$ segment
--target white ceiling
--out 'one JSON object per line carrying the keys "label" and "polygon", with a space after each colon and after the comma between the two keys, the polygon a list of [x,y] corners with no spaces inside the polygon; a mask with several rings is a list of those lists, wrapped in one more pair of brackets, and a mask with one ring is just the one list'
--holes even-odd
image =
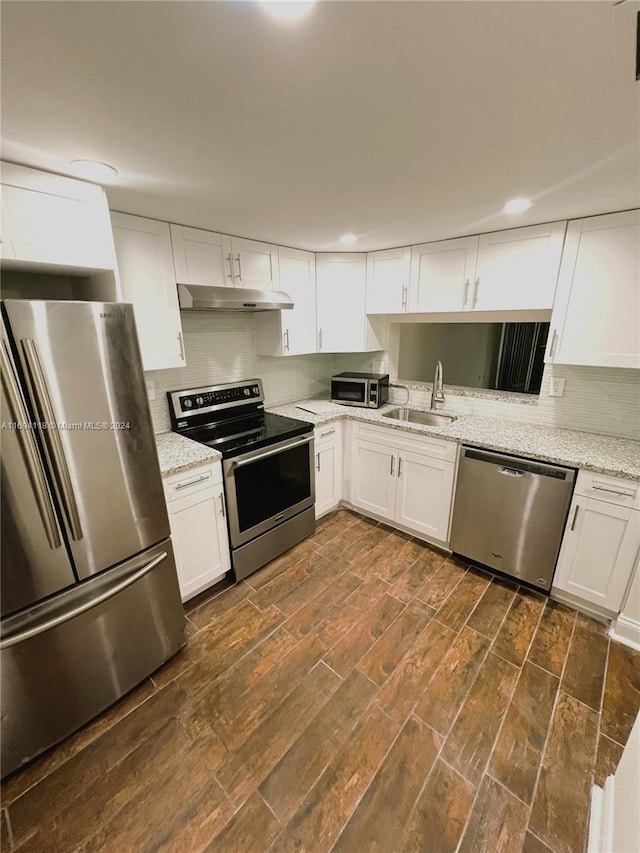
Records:
{"label": "white ceiling", "polygon": [[[360,236],[355,249],[373,249],[639,206],[638,89],[635,80],[635,17],[640,4],[629,2],[450,2],[320,2],[307,20],[286,27],[268,18],[253,0],[229,2],[4,2],[2,6],[2,122],[4,159],[68,174],[70,159],[89,158],[111,163],[121,172],[117,183],[107,189],[111,207],[119,210],[308,249],[335,250],[338,236],[348,231]],[[531,195],[536,203],[529,212],[511,218],[500,212],[505,201],[516,195]]]}

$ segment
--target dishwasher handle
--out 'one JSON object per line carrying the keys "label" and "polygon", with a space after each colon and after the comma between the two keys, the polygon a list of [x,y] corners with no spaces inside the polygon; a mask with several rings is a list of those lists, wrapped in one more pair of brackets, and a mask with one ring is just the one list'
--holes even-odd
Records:
{"label": "dishwasher handle", "polygon": [[525,472],[516,469],[498,465],[496,469],[499,473],[510,476],[519,477],[523,476]]}
{"label": "dishwasher handle", "polygon": [[552,464],[514,457],[495,452],[482,450],[467,446],[462,447],[462,458],[490,464],[500,473],[512,476],[520,476],[526,473],[549,477],[560,480],[573,482],[576,473],[572,468],[561,467]]}

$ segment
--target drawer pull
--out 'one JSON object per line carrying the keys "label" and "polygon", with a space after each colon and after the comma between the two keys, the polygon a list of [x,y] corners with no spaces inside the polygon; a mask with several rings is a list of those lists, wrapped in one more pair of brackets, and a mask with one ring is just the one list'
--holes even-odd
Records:
{"label": "drawer pull", "polygon": [[335,429],[331,429],[324,432],[320,433],[320,437],[325,437],[329,435],[331,435],[335,433]]}
{"label": "drawer pull", "polygon": [[635,492],[631,491],[613,489],[595,484],[591,487],[595,490],[613,494],[623,497],[628,497],[635,498]]}
{"label": "drawer pull", "polygon": [[208,474],[186,482],[176,484],[173,488],[177,491],[207,480],[210,479],[210,475]]}

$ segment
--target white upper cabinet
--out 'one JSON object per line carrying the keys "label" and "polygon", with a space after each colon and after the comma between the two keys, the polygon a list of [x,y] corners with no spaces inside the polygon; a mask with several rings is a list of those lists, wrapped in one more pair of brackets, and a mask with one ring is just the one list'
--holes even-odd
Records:
{"label": "white upper cabinet", "polygon": [[559,222],[413,246],[412,250],[409,310],[414,313],[477,311],[503,311],[552,309],[561,256],[566,223]]}
{"label": "white upper cabinet", "polygon": [[144,369],[151,370],[185,366],[185,360],[180,316],[173,263],[169,224],[112,211],[111,219],[119,273],[124,301],[133,303]]}
{"label": "white upper cabinet", "polygon": [[317,254],[316,259],[316,271],[317,281],[316,292],[318,352],[361,352],[381,349],[381,344],[366,316],[366,255],[361,253],[338,253],[336,254]]}
{"label": "white upper cabinet", "polygon": [[231,237],[204,230],[171,224],[170,228],[176,279],[179,284],[210,286],[234,286],[232,260]]}
{"label": "white upper cabinet", "polygon": [[296,355],[316,352],[315,253],[279,247],[278,256],[280,279],[280,289],[290,295],[294,304],[293,309],[259,312],[254,315],[257,355],[279,356]]}
{"label": "white upper cabinet", "polygon": [[411,262],[410,311],[416,313],[463,311],[471,307],[471,287],[474,276],[478,237],[467,237],[412,246]]}
{"label": "white upper cabinet", "polygon": [[635,210],[571,221],[568,228],[551,325],[546,360],[554,363],[611,367],[640,368],[640,211]]}
{"label": "white upper cabinet", "polygon": [[2,240],[3,260],[9,260],[13,266],[63,267],[72,271],[76,268],[89,271],[114,270],[115,259],[108,207],[104,191],[99,186],[20,166],[2,163]]}
{"label": "white upper cabinet", "polygon": [[550,309],[553,304],[566,226],[565,221],[484,234],[479,237],[477,258],[470,307],[480,311],[539,309]]}
{"label": "white upper cabinet", "polygon": [[232,237],[232,257],[234,266],[233,273],[236,286],[254,289],[275,290],[280,290],[278,264],[278,246],[255,241]]}
{"label": "white upper cabinet", "polygon": [[407,311],[410,279],[411,253],[411,247],[400,248],[367,253],[366,298],[366,314],[378,314],[399,313]]}
{"label": "white upper cabinet", "polygon": [[171,236],[174,254],[175,272],[178,283],[192,285],[242,287],[257,289],[274,290],[279,288],[278,259],[278,247],[270,244],[234,237],[205,230],[171,225]]}

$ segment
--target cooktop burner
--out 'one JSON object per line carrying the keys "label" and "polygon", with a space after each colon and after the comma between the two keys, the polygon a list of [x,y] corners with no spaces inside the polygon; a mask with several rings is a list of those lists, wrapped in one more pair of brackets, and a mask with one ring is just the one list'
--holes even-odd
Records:
{"label": "cooktop burner", "polygon": [[173,430],[181,435],[216,449],[226,458],[251,450],[275,444],[286,439],[305,434],[313,429],[313,424],[264,411],[264,401],[261,380],[255,379],[247,382],[212,386],[168,392],[168,397]]}

